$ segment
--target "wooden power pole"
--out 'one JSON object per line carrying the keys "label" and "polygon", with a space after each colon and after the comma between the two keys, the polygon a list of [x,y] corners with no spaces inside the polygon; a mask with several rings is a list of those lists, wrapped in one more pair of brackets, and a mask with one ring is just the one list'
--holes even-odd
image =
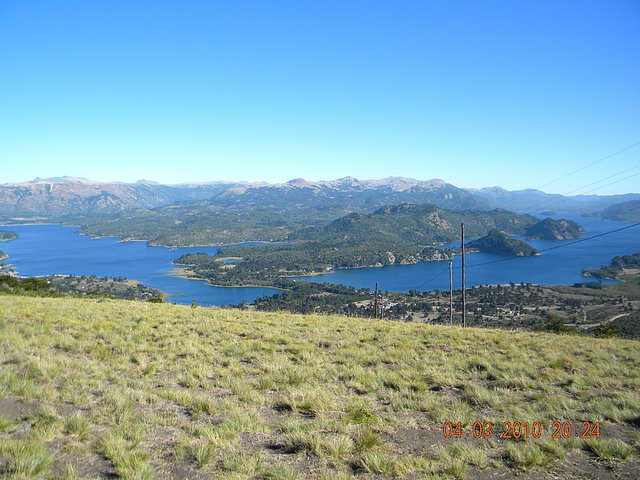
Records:
{"label": "wooden power pole", "polygon": [[466,328],[466,308],[465,285],[465,260],[464,237],[464,223],[461,223],[461,277],[462,301],[462,326]]}
{"label": "wooden power pole", "polygon": [[453,285],[453,281],[452,270],[453,262],[449,262],[449,272],[450,296],[449,301],[450,299],[449,305],[450,321],[450,325],[454,324],[453,323],[453,291],[452,287]]}
{"label": "wooden power pole", "polygon": [[377,280],[375,285],[374,304],[374,318],[378,318],[378,284]]}

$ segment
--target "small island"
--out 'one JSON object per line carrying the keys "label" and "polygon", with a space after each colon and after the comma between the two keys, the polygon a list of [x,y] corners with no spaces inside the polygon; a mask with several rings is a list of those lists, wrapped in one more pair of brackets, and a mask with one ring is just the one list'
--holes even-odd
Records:
{"label": "small island", "polygon": [[539,251],[523,241],[515,239],[503,232],[497,229],[491,229],[487,235],[476,240],[471,241],[466,244],[469,248],[476,249],[483,252],[509,256],[528,256],[539,255]]}
{"label": "small island", "polygon": [[0,242],[4,242],[16,239],[19,235],[15,232],[11,231],[0,230]]}
{"label": "small island", "polygon": [[565,240],[578,238],[584,233],[584,229],[577,223],[573,221],[564,219],[556,220],[551,218],[547,218],[539,222],[525,228],[525,234],[528,240],[546,239],[547,240]]}

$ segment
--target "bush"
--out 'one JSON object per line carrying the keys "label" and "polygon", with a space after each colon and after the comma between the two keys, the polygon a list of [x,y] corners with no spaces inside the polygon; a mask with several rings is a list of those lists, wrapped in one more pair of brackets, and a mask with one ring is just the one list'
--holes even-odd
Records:
{"label": "bush", "polygon": [[546,321],[538,325],[537,330],[547,332],[560,334],[561,333],[577,333],[577,329],[574,327],[569,327],[565,326],[565,320],[561,317],[550,313],[547,317]]}
{"label": "bush", "polygon": [[594,333],[596,337],[607,338],[616,337],[620,336],[620,329],[614,324],[608,322],[600,325],[595,329]]}

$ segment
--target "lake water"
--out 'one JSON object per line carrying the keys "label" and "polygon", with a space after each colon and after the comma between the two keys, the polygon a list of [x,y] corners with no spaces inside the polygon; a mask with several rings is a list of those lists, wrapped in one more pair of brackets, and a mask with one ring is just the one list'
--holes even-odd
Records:
{"label": "lake water", "polygon": [[[465,256],[466,287],[490,284],[525,283],[552,285],[564,285],[595,280],[581,275],[581,269],[590,269],[609,264],[613,257],[640,252],[640,225],[615,233],[542,253],[540,256],[514,258],[504,261],[506,257],[492,254],[477,252]],[[449,290],[449,261],[436,262],[424,262],[412,265],[394,265],[377,268],[367,268],[338,270],[330,274],[311,277],[301,277],[298,279],[348,285],[357,288],[375,288],[376,280],[384,291],[406,292],[410,289],[425,290]],[[610,221],[573,214],[559,214],[551,217],[574,220],[586,230],[583,239],[632,224],[628,222]],[[576,240],[553,241],[546,240],[527,241],[539,250],[570,244]],[[461,288],[461,256],[456,256],[454,260],[454,288]],[[532,212],[541,219],[547,217]],[[460,246],[458,242],[450,246]]]}
{"label": "lake water", "polygon": [[249,302],[258,297],[278,293],[275,289],[246,287],[242,288],[213,287],[204,281],[184,279],[170,273],[177,267],[170,262],[184,254],[202,252],[215,255],[219,247],[191,247],[171,249],[165,247],[149,246],[144,242],[122,242],[115,238],[95,238],[74,234],[79,228],[56,225],[10,225],[1,228],[17,232],[20,236],[17,240],[6,242],[0,242],[0,249],[11,257],[3,262],[14,265],[20,275],[30,276],[58,274],[88,275],[120,277],[137,280],[146,285],[160,290],[169,294],[167,301],[189,304],[194,300],[200,305],[224,305],[241,303],[244,299]]}
{"label": "lake water", "polygon": [[[168,301],[189,304],[193,300],[202,305],[225,305],[251,301],[260,296],[275,294],[277,290],[266,288],[227,288],[213,287],[202,281],[184,279],[169,273],[176,267],[170,263],[183,254],[201,252],[212,254],[217,253],[218,247],[190,247],[173,249],[149,246],[144,242],[121,242],[115,238],[95,239],[74,233],[78,228],[55,225],[10,225],[2,228],[18,232],[20,237],[14,241],[0,243],[0,249],[11,256],[5,262],[13,264],[21,275],[39,275],[64,274],[124,277],[137,280],[169,294]],[[583,268],[596,268],[610,262],[612,257],[640,251],[640,227],[634,227],[623,231],[549,251],[537,257],[525,257],[491,263],[506,257],[483,253],[474,253],[466,256],[466,286],[527,282],[551,285],[571,284],[591,280],[580,273]],[[381,290],[394,291],[449,289],[448,261],[371,268],[340,270],[326,275],[299,278],[308,281],[338,283],[360,288],[373,288],[378,280]],[[569,214],[563,214],[553,217],[576,220],[586,231],[583,238],[613,230],[631,224]],[[569,244],[574,240],[560,241],[539,240],[528,242],[539,250]],[[460,287],[460,256],[454,259],[454,288]]]}

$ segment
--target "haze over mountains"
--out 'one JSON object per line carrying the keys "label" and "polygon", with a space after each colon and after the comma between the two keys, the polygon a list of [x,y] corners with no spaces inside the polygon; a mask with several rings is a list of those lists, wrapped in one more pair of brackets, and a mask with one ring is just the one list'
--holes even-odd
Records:
{"label": "haze over mountains", "polygon": [[[156,209],[178,204],[180,208],[216,210],[239,213],[257,209],[283,214],[294,220],[298,217],[320,221],[330,221],[352,212],[372,212],[383,206],[404,203],[419,204],[430,203],[449,210],[489,210],[495,208],[503,208],[515,211],[529,211],[552,210],[593,214],[613,205],[625,202],[640,201],[640,193],[604,196],[592,195],[565,196],[547,193],[533,189],[510,191],[497,187],[478,189],[462,189],[437,178],[425,181],[400,177],[392,177],[374,180],[359,180],[352,177],[346,177],[330,181],[309,181],[299,178],[278,184],[235,182],[208,182],[165,185],[142,179],[136,183],[98,182],[76,177],[55,177],[0,185],[0,215],[6,220],[16,217],[57,217],[67,215],[112,215],[135,209]],[[635,203],[627,206],[637,208]]]}

